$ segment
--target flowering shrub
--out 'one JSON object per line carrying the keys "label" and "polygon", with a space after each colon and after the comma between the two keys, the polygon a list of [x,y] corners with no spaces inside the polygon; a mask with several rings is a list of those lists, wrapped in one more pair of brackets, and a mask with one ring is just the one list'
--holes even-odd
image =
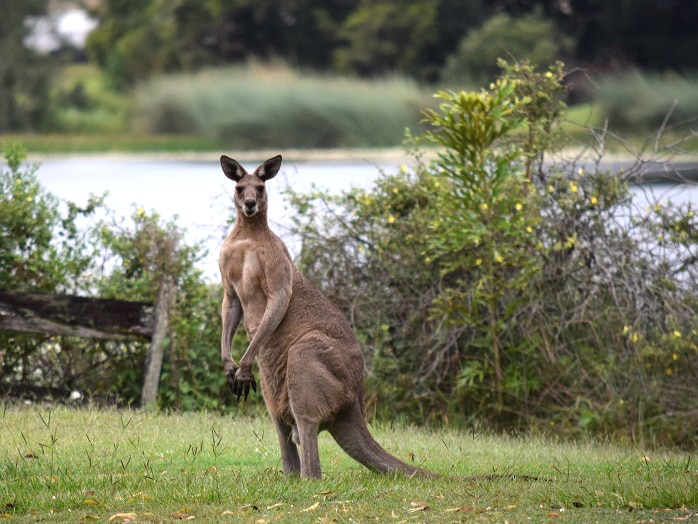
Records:
{"label": "flowering shrub", "polygon": [[[373,413],[423,422],[485,425],[492,428],[537,427],[568,434],[584,430],[648,441],[693,445],[698,421],[687,392],[698,379],[695,311],[697,306],[696,219],[690,206],[653,205],[649,211],[638,210],[629,186],[635,172],[610,173],[599,168],[601,158],[579,155],[570,160],[550,161],[544,155],[562,143],[562,66],[558,64],[541,73],[526,64],[506,66],[501,79],[479,93],[440,92],[441,106],[424,114],[429,128],[424,137],[407,140],[413,164],[381,178],[370,192],[353,190],[339,196],[290,194],[298,211],[294,230],[302,236],[301,268],[341,306],[356,328],[365,351],[368,373],[368,407]],[[432,161],[421,145],[425,139],[439,146]]]}

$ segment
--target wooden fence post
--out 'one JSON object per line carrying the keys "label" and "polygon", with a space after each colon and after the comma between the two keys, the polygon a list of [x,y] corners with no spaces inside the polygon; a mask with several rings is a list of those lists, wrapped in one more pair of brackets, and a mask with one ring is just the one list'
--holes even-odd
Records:
{"label": "wooden fence post", "polygon": [[174,301],[174,278],[170,275],[165,275],[161,281],[155,315],[155,324],[150,346],[146,359],[145,377],[141,397],[141,407],[150,408],[156,405],[161,370],[164,354],[164,345],[168,328],[169,314]]}

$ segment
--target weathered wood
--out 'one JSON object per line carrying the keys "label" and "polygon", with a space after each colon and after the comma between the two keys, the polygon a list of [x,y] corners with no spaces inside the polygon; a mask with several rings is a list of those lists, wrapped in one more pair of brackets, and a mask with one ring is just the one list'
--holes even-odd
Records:
{"label": "weathered wood", "polygon": [[150,303],[103,299],[43,293],[21,293],[12,291],[0,290],[0,329],[4,330],[118,340],[147,339],[154,334],[154,306]]}
{"label": "weathered wood", "polygon": [[164,353],[165,338],[167,333],[169,318],[169,313],[174,301],[174,284],[172,276],[166,276],[162,281],[160,286],[156,310],[154,331],[146,360],[146,365],[144,382],[141,395],[141,407],[150,407],[155,405],[159,387],[159,382]]}

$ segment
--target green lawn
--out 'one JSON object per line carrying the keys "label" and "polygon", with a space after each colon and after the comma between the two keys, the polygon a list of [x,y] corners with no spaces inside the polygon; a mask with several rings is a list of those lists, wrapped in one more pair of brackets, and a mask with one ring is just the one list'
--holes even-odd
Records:
{"label": "green lawn", "polygon": [[[281,473],[275,433],[267,417],[227,417],[203,413],[153,413],[82,408],[0,405],[0,516],[11,522],[168,522],[192,519],[198,522],[568,522],[650,522],[698,520],[698,461],[688,453],[651,451],[587,442],[576,444],[557,443],[537,437],[509,438],[445,431],[427,431],[414,428],[373,428],[374,435],[388,450],[404,460],[413,461],[444,476],[438,480],[384,476],[371,473],[349,459],[325,433],[321,438],[323,481],[304,481],[284,478]],[[495,479],[472,480],[467,476],[501,474]]]}

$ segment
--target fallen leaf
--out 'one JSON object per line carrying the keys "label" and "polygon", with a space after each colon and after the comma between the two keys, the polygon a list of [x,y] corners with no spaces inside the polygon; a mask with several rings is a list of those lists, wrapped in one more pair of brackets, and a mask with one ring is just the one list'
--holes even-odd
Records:
{"label": "fallen leaf", "polygon": [[432,509],[426,503],[420,502],[410,502],[413,507],[413,508],[407,510],[410,512],[426,511],[430,511]]}
{"label": "fallen leaf", "polygon": [[83,502],[84,505],[92,506],[101,505],[101,502],[98,501],[94,499],[85,499]]}
{"label": "fallen leaf", "polygon": [[308,512],[317,510],[317,509],[321,503],[317,502],[307,508],[304,509],[300,511],[302,512]]}
{"label": "fallen leaf", "polygon": [[121,521],[124,523],[128,523],[133,521],[137,519],[137,514],[135,513],[116,513],[109,518],[109,522],[113,522],[113,521],[118,519],[122,519]]}
{"label": "fallen leaf", "polygon": [[98,516],[88,515],[83,517],[82,516],[79,520],[82,522],[84,521],[95,520],[100,520],[100,517]]}
{"label": "fallen leaf", "polygon": [[176,518],[180,520],[192,520],[196,518],[192,515],[185,513],[180,512],[176,512],[172,515]]}
{"label": "fallen leaf", "polygon": [[39,456],[33,453],[29,453],[25,455],[25,458],[34,459],[38,459],[39,457]]}
{"label": "fallen leaf", "polygon": [[462,506],[464,507],[446,509],[445,511],[450,512],[460,513],[473,512],[475,508],[468,506]]}
{"label": "fallen leaf", "polygon": [[267,509],[272,509],[276,507],[282,506],[283,504],[283,502],[279,502],[277,503],[267,507]]}
{"label": "fallen leaf", "polygon": [[557,518],[562,517],[564,516],[560,513],[556,513],[552,512],[547,514],[547,517],[552,518]]}
{"label": "fallen leaf", "polygon": [[6,519],[12,518],[12,515],[11,515],[7,513],[3,514],[0,514],[0,518],[8,518]]}

